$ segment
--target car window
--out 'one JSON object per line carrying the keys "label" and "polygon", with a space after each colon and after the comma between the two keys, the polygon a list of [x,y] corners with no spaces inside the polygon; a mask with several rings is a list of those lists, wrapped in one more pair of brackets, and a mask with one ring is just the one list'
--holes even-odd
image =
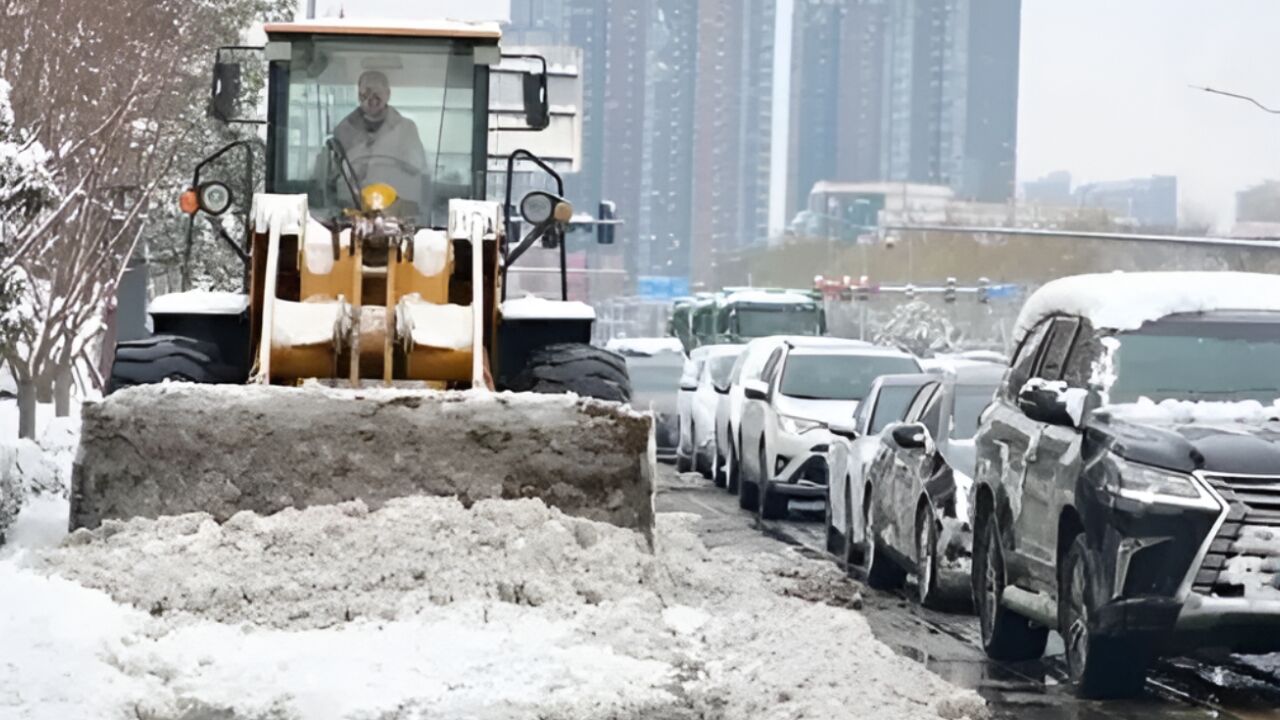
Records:
{"label": "car window", "polygon": [[1042,341],[1051,323],[1049,319],[1039,324],[1024,340],[1013,360],[1005,389],[1006,394],[1010,398],[1014,397],[1031,376]]}
{"label": "car window", "polygon": [[920,416],[919,420],[928,430],[931,437],[936,438],[939,436],[939,427],[941,420],[942,400],[944,393],[940,391],[935,391],[925,406]]}
{"label": "car window", "polygon": [[715,387],[720,390],[727,389],[730,375],[737,362],[737,355],[719,355],[708,360],[703,376]]}
{"label": "car window", "polygon": [[1080,322],[1076,318],[1060,317],[1053,320],[1035,375],[1046,380],[1060,380]]}
{"label": "car window", "polygon": [[1094,362],[1101,356],[1102,350],[1101,342],[1092,329],[1091,324],[1086,321],[1082,321],[1072,348],[1068,356],[1064,370],[1063,377],[1070,387],[1081,388],[1087,388],[1094,373]]}
{"label": "car window", "polygon": [[866,434],[869,423],[869,418],[874,407],[877,402],[880,391],[874,383],[867,396],[857,407],[853,415],[853,423],[855,427],[860,434]]}
{"label": "car window", "polygon": [[911,385],[895,385],[882,387],[872,408],[872,413],[867,432],[871,434],[878,434],[890,423],[901,421],[905,416],[911,402],[918,392],[918,387]]}
{"label": "car window", "polygon": [[742,374],[744,365],[748,357],[748,352],[744,352],[738,355],[733,365],[727,382],[731,385],[738,382]]}
{"label": "car window", "polygon": [[904,414],[903,419],[909,422],[918,422],[927,404],[934,394],[938,387],[938,383],[932,382],[921,387],[914,397],[907,412]]}
{"label": "car window", "polygon": [[955,395],[953,404],[950,437],[956,440],[966,440],[974,437],[977,431],[979,419],[983,410],[990,404],[997,389],[996,385],[966,385],[956,385],[954,391]]}
{"label": "car window", "polygon": [[775,349],[770,356],[763,369],[761,375],[761,379],[766,383],[771,384],[781,359],[784,349],[780,347]]}

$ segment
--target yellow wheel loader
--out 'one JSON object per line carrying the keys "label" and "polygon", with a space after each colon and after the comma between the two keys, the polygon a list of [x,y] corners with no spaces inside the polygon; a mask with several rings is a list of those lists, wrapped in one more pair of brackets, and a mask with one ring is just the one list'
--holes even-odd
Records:
{"label": "yellow wheel loader", "polygon": [[[455,495],[463,499],[537,497],[570,513],[649,531],[652,524],[653,456],[651,418],[629,410],[630,384],[622,358],[588,344],[594,312],[566,296],[564,234],[572,213],[558,173],[530,152],[520,150],[505,160],[505,202],[487,201],[491,90],[502,60],[497,25],[444,22],[379,26],[345,20],[266,25],[265,191],[237,199],[230,183],[209,176],[235,154],[244,156],[246,186],[255,178],[253,143],[233,142],[200,164],[181,202],[192,223],[205,216],[245,263],[244,294],[184,293],[157,298],[150,308],[154,336],[118,344],[106,399],[85,406],[80,451],[73,472],[72,527],[94,527],[105,520],[204,511],[223,521],[242,509],[262,513],[359,499],[372,506],[409,493]],[[561,297],[505,299],[505,272],[535,243],[560,250]],[[516,72],[524,132],[549,125],[546,64],[541,71]],[[211,114],[236,122],[241,66],[223,57],[248,48],[227,48],[215,62]],[[531,191],[519,203],[520,225],[514,222],[510,190],[517,161],[554,179],[558,192]],[[245,233],[241,242],[225,230],[238,202]]]}

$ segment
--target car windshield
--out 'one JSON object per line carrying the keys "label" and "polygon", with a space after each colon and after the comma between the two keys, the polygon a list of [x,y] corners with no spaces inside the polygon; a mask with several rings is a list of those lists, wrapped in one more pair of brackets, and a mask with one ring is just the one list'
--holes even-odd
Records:
{"label": "car windshield", "polygon": [[388,212],[424,225],[443,227],[447,222],[447,203],[450,198],[475,198],[473,171],[473,91],[475,80],[474,49],[445,40],[404,42],[315,39],[293,41],[286,85],[282,84],[275,121],[277,192],[306,194],[312,213],[322,220],[338,217],[344,209],[357,207],[348,180],[354,183],[356,192],[376,182],[392,186],[399,199]]}
{"label": "car windshield", "polygon": [[955,394],[950,437],[956,440],[966,440],[974,437],[978,428],[978,419],[982,412],[991,402],[998,386],[994,383],[989,385],[957,385],[954,390]]}
{"label": "car windshield", "polygon": [[1268,406],[1280,396],[1280,323],[1273,318],[1267,321],[1168,320],[1149,324],[1138,331],[1122,334],[1115,358],[1116,379],[1109,390],[1109,400],[1114,403],[1134,402],[1144,397],[1157,402],[1168,399],[1227,401],[1256,400]]}
{"label": "car windshield", "polygon": [[919,365],[910,357],[828,353],[824,354],[792,354],[787,360],[779,390],[782,395],[803,399],[857,400],[864,398],[875,379],[882,375],[919,372]]}
{"label": "car windshield", "polygon": [[817,335],[821,333],[819,309],[814,305],[780,305],[776,307],[743,307],[736,310],[736,321],[738,334],[743,337],[765,337],[773,335]]}

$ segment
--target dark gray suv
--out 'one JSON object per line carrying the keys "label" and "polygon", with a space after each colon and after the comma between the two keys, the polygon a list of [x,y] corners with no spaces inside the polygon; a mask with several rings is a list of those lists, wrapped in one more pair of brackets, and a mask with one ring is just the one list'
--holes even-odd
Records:
{"label": "dark gray suv", "polygon": [[1091,313],[1086,302],[1041,303],[1023,317],[1024,335],[993,403],[984,414],[976,441],[973,588],[985,650],[994,659],[1025,659],[1042,655],[1050,627],[1064,637],[1071,677],[1080,695],[1105,698],[1139,691],[1152,657],[1206,647],[1244,653],[1280,650],[1280,384],[1280,311],[1213,309],[1214,302],[1193,296],[1184,305],[1198,310],[1105,324],[1122,315]]}

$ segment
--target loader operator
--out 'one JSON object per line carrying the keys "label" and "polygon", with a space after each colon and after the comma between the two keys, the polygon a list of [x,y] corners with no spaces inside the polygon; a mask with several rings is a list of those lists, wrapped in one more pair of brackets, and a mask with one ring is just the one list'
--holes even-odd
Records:
{"label": "loader operator", "polygon": [[[384,183],[394,188],[400,200],[396,209],[400,215],[416,215],[421,207],[425,208],[429,179],[426,175],[426,155],[416,124],[389,105],[391,90],[387,76],[379,71],[365,71],[358,80],[359,106],[340,122],[332,134],[350,162],[359,189],[374,183]],[[343,186],[335,167],[329,174],[330,187],[342,188],[340,196],[345,198],[349,193]]]}

